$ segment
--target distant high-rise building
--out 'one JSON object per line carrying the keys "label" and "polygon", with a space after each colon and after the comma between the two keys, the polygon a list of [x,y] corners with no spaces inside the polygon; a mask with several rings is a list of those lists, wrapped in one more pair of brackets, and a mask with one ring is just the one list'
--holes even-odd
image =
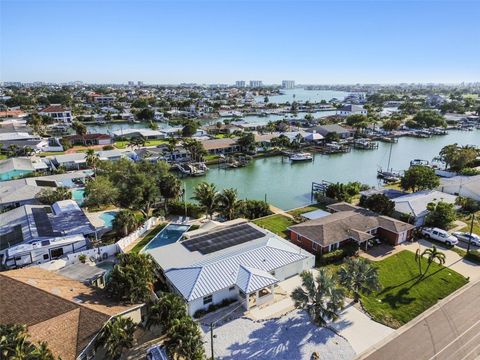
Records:
{"label": "distant high-rise building", "polygon": [[144,85],[143,81],[137,81],[137,85],[139,86],[143,86]]}
{"label": "distant high-rise building", "polygon": [[294,89],[295,87],[295,81],[293,80],[283,80],[282,83],[282,88],[285,89]]}
{"label": "distant high-rise building", "polygon": [[249,83],[251,88],[262,87],[263,87],[263,82],[259,80],[250,80]]}
{"label": "distant high-rise building", "polygon": [[134,84],[134,81],[128,81],[128,86],[134,86],[135,82]]}
{"label": "distant high-rise building", "polygon": [[246,82],[244,81],[236,81],[235,84],[236,87],[240,88],[244,88],[246,86]]}

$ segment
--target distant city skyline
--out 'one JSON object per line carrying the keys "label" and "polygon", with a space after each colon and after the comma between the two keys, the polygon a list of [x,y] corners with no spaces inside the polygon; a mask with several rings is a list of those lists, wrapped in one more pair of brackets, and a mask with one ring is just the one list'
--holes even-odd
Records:
{"label": "distant city skyline", "polygon": [[148,84],[213,83],[233,84],[237,81],[259,80],[266,84],[281,84],[284,79],[294,80],[296,84],[329,84],[468,83],[480,81],[480,56],[478,19],[480,14],[480,2],[438,1],[414,1],[408,2],[374,1],[335,2],[321,1],[300,2],[286,1],[214,1],[180,2],[158,1],[22,1],[3,0],[0,4],[0,82],[73,82],[126,84],[131,81]]}

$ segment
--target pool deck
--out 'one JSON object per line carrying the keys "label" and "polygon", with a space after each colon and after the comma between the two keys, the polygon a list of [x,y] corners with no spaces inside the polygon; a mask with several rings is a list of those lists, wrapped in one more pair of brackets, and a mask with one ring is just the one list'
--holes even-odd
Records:
{"label": "pool deck", "polygon": [[[142,253],[151,250],[164,246],[172,244],[179,241],[187,231],[188,231],[191,226],[191,224],[185,223],[180,223],[170,222],[144,246],[140,252]],[[156,246],[152,248],[148,248],[161,234],[167,230],[169,226],[174,226],[172,225],[181,226],[185,226],[186,230],[181,233],[178,237],[177,240],[170,242],[167,244],[162,244],[158,246]]]}
{"label": "pool deck", "polygon": [[112,208],[114,209],[110,209],[96,212],[85,212],[85,213],[87,217],[95,228],[103,228],[105,225],[104,221],[101,217],[102,214],[108,212],[117,212],[121,210],[118,208]]}

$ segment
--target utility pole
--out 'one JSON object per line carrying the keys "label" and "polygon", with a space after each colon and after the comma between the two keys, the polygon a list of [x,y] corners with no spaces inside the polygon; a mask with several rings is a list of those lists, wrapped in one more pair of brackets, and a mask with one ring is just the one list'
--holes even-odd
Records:
{"label": "utility pole", "polygon": [[471,223],[470,231],[469,236],[469,238],[467,250],[467,254],[469,254],[470,250],[471,243],[472,239],[473,228],[474,224],[475,213],[473,211],[471,215],[472,216]]}
{"label": "utility pole", "polygon": [[213,330],[214,324],[212,321],[210,324],[210,329],[211,345],[211,360],[214,360],[214,348],[213,341],[216,336],[213,334]]}

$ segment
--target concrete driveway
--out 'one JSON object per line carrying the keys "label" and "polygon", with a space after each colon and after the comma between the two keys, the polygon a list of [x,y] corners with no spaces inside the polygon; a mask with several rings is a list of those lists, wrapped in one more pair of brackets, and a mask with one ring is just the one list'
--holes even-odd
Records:
{"label": "concrete driveway", "polygon": [[[469,277],[472,281],[480,279],[480,265],[466,260],[459,255],[455,252],[441,245],[435,244],[436,247],[445,254],[446,258],[445,266],[448,267],[466,277]],[[416,242],[412,243],[406,243],[399,246],[402,250],[405,249],[415,252],[419,247],[422,252],[428,248],[432,248],[434,244],[427,240],[421,239]]]}

